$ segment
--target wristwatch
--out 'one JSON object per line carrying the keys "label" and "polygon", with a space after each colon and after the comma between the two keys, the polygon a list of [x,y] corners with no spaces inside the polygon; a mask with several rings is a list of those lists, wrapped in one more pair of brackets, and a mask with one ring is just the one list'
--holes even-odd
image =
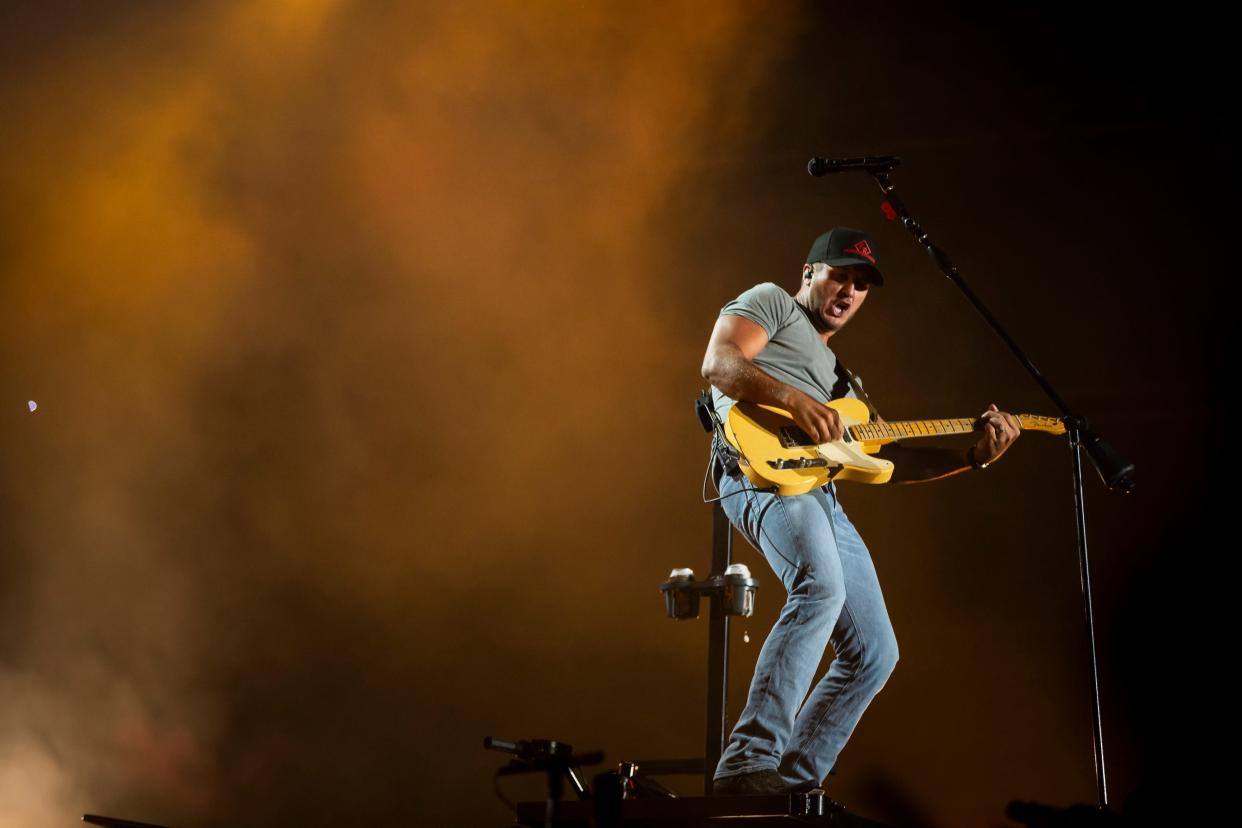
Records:
{"label": "wristwatch", "polygon": [[972,444],[967,451],[967,459],[973,469],[986,469],[990,463],[980,463],[975,456],[975,445]]}

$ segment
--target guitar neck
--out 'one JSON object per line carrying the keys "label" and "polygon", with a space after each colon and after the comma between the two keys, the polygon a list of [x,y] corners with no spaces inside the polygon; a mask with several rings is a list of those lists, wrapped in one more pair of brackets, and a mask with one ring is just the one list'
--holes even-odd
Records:
{"label": "guitar neck", "polygon": [[[847,428],[852,438],[861,441],[881,441],[971,433],[978,430],[979,418],[950,418],[858,424]],[[1065,426],[1058,418],[1026,414],[1016,415],[1023,430],[1036,430],[1057,434],[1064,433]]]}

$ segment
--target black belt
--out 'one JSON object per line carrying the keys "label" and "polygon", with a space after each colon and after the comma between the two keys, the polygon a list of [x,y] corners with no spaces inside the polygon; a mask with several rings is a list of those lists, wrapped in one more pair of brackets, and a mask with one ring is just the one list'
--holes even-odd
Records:
{"label": "black belt", "polygon": [[737,451],[717,434],[713,437],[714,459],[713,475],[718,478],[723,473],[735,478],[741,477],[742,473],[739,463],[740,456]]}

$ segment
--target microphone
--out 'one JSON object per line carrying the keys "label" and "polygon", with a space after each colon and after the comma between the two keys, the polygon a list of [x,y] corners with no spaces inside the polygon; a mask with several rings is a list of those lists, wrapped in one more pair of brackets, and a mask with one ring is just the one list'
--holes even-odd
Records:
{"label": "microphone", "polygon": [[869,156],[860,158],[838,159],[828,159],[817,157],[811,158],[807,165],[807,170],[810,175],[817,177],[821,177],[828,174],[844,172],[861,171],[872,173],[877,172],[887,172],[896,166],[900,164],[900,158],[895,156]]}

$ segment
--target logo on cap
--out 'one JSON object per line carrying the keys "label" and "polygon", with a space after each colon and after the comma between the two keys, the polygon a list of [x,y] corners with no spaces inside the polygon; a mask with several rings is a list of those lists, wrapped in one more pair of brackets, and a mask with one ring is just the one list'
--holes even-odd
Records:
{"label": "logo on cap", "polygon": [[857,242],[851,247],[846,249],[869,260],[874,265],[876,261],[872,253],[868,243],[865,239]]}

